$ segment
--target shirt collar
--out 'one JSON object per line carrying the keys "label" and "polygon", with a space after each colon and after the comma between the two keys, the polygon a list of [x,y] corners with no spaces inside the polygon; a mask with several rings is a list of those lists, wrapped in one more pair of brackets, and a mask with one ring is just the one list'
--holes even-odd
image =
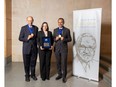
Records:
{"label": "shirt collar", "polygon": [[29,27],[30,28],[32,28],[32,24],[31,26],[27,24]]}
{"label": "shirt collar", "polygon": [[58,27],[58,29],[63,29],[63,26],[62,28]]}

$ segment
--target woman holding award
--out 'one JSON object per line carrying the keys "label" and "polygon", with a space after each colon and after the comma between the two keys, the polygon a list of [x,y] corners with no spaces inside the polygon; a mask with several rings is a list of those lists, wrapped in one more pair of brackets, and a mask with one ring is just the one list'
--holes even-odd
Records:
{"label": "woman holding award", "polygon": [[42,80],[45,81],[46,79],[49,80],[50,79],[49,74],[50,76],[50,69],[51,59],[53,44],[53,38],[52,33],[53,32],[49,31],[49,27],[47,22],[43,22],[41,27],[41,31],[39,31],[38,36],[39,51],[40,66],[40,72]]}

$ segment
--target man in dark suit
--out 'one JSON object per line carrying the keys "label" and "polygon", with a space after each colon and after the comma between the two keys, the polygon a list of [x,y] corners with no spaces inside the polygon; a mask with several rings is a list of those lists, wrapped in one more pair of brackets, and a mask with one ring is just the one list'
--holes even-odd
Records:
{"label": "man in dark suit", "polygon": [[64,78],[62,80],[65,84],[66,80],[67,70],[67,59],[68,51],[68,47],[67,43],[71,41],[72,39],[71,40],[70,30],[68,28],[64,27],[64,19],[63,18],[59,18],[58,21],[58,28],[54,29],[54,35],[53,33],[54,37],[55,45],[54,49],[55,53],[57,66],[58,76],[57,75],[56,80],[58,80],[62,78]]}
{"label": "man in dark suit", "polygon": [[25,76],[25,81],[29,82],[30,80],[30,70],[31,72],[31,78],[36,81],[37,79],[36,75],[35,74],[35,69],[37,57],[37,41],[38,27],[34,25],[33,24],[34,19],[33,18],[32,16],[28,16],[30,17],[26,17],[28,18],[26,19],[28,24],[22,27],[20,32],[19,39],[19,40],[23,42],[23,60],[24,64]]}

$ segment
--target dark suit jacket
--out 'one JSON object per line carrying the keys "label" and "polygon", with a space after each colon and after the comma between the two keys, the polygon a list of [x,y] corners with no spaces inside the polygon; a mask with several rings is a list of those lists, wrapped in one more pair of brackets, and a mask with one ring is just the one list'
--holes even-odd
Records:
{"label": "dark suit jacket", "polygon": [[54,51],[59,51],[59,50],[63,52],[68,52],[68,47],[67,43],[71,41],[72,39],[70,34],[70,30],[68,28],[64,27],[63,28],[63,32],[62,37],[64,37],[64,40],[62,41],[60,40],[56,41],[55,38],[56,40],[56,36],[58,36],[58,28],[54,29],[54,35],[53,33],[55,43],[55,46]]}
{"label": "dark suit jacket", "polygon": [[27,39],[29,34],[30,36],[30,31],[28,29],[28,25],[26,25],[22,27],[20,32],[19,39],[19,40],[23,42],[23,54],[29,54],[31,50],[31,48],[33,48],[35,53],[37,53],[37,41],[38,27],[33,25],[32,24],[34,31],[33,30],[34,37],[28,40]]}
{"label": "dark suit jacket", "polygon": [[[45,35],[43,31],[39,31],[38,34],[38,44],[40,49],[40,46],[42,46],[42,38],[45,37]],[[53,43],[54,41],[53,36],[51,31],[48,31],[48,36],[46,36],[52,38],[51,39],[51,44],[53,47]]]}

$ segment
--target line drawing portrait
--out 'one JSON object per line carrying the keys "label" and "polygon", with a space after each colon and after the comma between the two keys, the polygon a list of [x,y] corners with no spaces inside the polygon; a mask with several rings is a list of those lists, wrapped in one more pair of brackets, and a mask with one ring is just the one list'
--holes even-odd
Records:
{"label": "line drawing portrait", "polygon": [[90,64],[90,62],[94,61],[94,59],[96,47],[97,46],[95,37],[93,36],[89,33],[83,33],[79,36],[78,37],[76,41],[75,41],[76,55],[75,57],[78,58],[82,65],[85,72],[87,72],[87,68],[91,69]]}

